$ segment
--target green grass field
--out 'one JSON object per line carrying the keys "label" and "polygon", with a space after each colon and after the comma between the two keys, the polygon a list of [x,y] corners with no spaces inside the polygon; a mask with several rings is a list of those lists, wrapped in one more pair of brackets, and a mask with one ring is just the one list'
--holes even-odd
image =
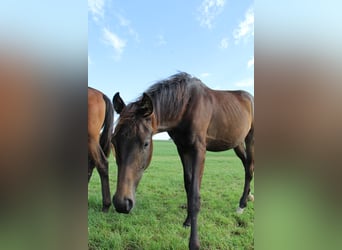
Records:
{"label": "green grass field", "polygon": [[[190,233],[190,228],[183,228],[182,224],[186,216],[186,196],[183,181],[182,166],[173,141],[154,141],[154,152],[150,166],[145,172],[137,190],[135,206],[129,215],[116,213],[112,206],[107,214],[101,212],[102,204],[100,180],[95,170],[88,186],[88,249],[110,249],[127,250],[140,249],[149,250],[172,249],[177,250],[188,249],[188,245]],[[201,190],[201,208],[198,218],[198,226],[201,249],[254,249],[254,205],[250,202],[242,215],[236,215],[236,210],[242,192],[244,181],[244,171],[241,163],[232,150],[218,153],[207,152]],[[116,183],[116,166],[112,154],[109,159],[110,165],[110,175],[111,195],[115,193]]]}

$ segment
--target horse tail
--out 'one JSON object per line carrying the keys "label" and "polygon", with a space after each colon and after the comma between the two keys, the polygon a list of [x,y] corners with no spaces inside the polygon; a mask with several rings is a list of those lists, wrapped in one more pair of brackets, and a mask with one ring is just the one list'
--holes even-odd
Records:
{"label": "horse tail", "polygon": [[114,112],[113,106],[111,101],[107,96],[103,94],[103,98],[105,102],[106,106],[106,110],[105,119],[103,125],[103,130],[101,134],[100,140],[100,144],[103,151],[106,157],[108,157],[110,152],[111,146],[111,138],[113,130]]}

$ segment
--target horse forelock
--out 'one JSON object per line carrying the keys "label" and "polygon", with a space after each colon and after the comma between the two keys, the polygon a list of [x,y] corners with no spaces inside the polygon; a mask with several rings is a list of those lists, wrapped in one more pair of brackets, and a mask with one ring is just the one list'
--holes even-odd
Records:
{"label": "horse forelock", "polygon": [[[122,127],[126,127],[128,126],[133,128],[137,126],[130,126],[136,124],[137,120],[136,113],[137,106],[136,103],[131,103],[126,106],[123,111],[120,115],[118,119],[117,123],[115,127],[114,136],[116,136],[119,131],[120,131]],[[136,132],[134,128],[131,132],[135,132],[133,133],[136,134]]]}
{"label": "horse forelock", "polygon": [[[139,107],[140,109],[139,103],[141,102],[141,98],[140,97],[137,101],[132,103],[128,104],[120,115],[120,116],[115,127],[114,136],[124,127],[128,128],[132,136],[136,136],[138,134],[139,128],[138,124],[142,124],[141,118],[143,117],[139,114]],[[156,127],[155,123],[154,114],[152,114],[151,119],[152,121],[151,126],[151,130],[155,132]]]}

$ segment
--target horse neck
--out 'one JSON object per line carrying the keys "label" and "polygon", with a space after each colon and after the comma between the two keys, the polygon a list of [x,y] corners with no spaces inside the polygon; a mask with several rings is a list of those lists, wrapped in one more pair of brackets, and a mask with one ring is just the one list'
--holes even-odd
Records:
{"label": "horse neck", "polygon": [[[155,129],[156,133],[169,131],[170,130],[178,125],[185,111],[185,106],[187,105],[180,105],[176,106],[172,107],[169,105],[165,104],[165,105],[161,104],[157,105],[155,105],[154,119]],[[175,107],[177,108],[177,110],[173,109]]]}
{"label": "horse neck", "polygon": [[154,116],[154,127],[155,133],[165,132],[169,130],[173,127],[175,126],[175,121],[171,121],[168,119],[164,119],[164,117],[160,115],[157,114],[157,111]]}

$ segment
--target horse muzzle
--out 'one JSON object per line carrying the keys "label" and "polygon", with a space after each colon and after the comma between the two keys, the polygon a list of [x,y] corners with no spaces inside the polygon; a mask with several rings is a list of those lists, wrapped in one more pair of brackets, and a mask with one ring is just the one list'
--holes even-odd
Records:
{"label": "horse muzzle", "polygon": [[130,212],[134,205],[134,201],[130,198],[126,197],[120,198],[115,195],[114,195],[113,199],[113,203],[116,211],[120,213],[124,213],[127,214]]}

